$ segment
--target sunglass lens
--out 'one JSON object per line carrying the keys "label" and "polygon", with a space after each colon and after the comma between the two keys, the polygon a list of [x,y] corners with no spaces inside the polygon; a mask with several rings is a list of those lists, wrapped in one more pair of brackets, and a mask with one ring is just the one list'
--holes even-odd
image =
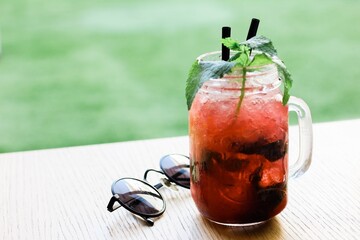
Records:
{"label": "sunglass lens", "polygon": [[190,159],[186,156],[178,154],[170,154],[172,155],[167,155],[162,158],[160,162],[160,166],[161,168],[168,178],[177,184],[184,187],[189,188],[190,188],[190,173],[189,169]]}
{"label": "sunglass lens", "polygon": [[112,193],[119,195],[119,201],[130,210],[141,215],[145,215],[154,216],[161,214],[165,209],[165,204],[162,197],[154,188],[142,181],[136,179],[128,178],[124,178],[115,182],[112,187]]}

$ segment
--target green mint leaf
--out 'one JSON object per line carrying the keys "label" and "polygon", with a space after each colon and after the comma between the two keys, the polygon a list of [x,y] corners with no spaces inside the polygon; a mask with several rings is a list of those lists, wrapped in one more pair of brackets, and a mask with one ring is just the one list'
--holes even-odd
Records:
{"label": "green mint leaf", "polygon": [[282,101],[283,105],[286,105],[290,97],[290,93],[289,92],[292,85],[293,79],[292,81],[291,75],[288,71],[285,65],[280,59],[277,54],[277,52],[270,39],[267,38],[263,36],[256,36],[240,44],[245,44],[249,47],[254,50],[265,54],[270,57],[271,57],[272,63],[273,61],[276,65],[280,76],[284,83],[284,88],[283,97]]}
{"label": "green mint leaf", "polygon": [[251,48],[253,50],[259,51],[260,52],[265,53],[270,56],[273,57],[273,56],[277,56],[277,52],[272,43],[271,40],[263,36],[256,36],[240,44],[244,44]]}
{"label": "green mint leaf", "polygon": [[249,65],[250,63],[250,55],[251,49],[245,45],[242,45],[238,44],[236,40],[230,38],[226,38],[225,41],[222,41],[227,43],[226,46],[230,48],[235,51],[235,50],[238,51],[236,54],[229,59],[229,62],[236,62],[237,67],[238,66],[245,67]]}
{"label": "green mint leaf", "polygon": [[238,58],[233,61],[237,63],[237,65],[238,65],[242,67],[244,67],[248,66],[249,62],[250,62],[249,57],[250,56],[245,53],[241,53]]}
{"label": "green mint leaf", "polygon": [[284,86],[283,97],[282,101],[283,105],[286,105],[290,97],[290,93],[289,92],[292,86],[293,81],[290,73],[287,69],[283,61],[277,56],[273,56],[272,59],[272,60],[276,65],[280,76],[279,77],[283,80]]}
{"label": "green mint leaf", "polygon": [[245,54],[250,55],[250,51],[251,49],[245,45],[240,45],[240,52],[247,53]]}
{"label": "green mint leaf", "polygon": [[272,59],[264,53],[260,53],[262,54],[256,54],[253,59],[250,63],[249,66],[260,66],[268,64],[273,63]]}
{"label": "green mint leaf", "polygon": [[283,97],[282,101],[283,105],[286,105],[290,97],[290,93],[289,92],[292,85],[293,79],[292,81],[291,75],[286,68],[286,67],[281,66],[277,64],[278,70],[279,73],[281,78],[283,79],[284,83],[284,88]]}
{"label": "green mint leaf", "polygon": [[239,57],[241,54],[241,52],[239,52],[237,53],[231,57],[230,58],[228,61],[230,62],[235,61],[238,57],[239,59]]}
{"label": "green mint leaf", "polygon": [[231,50],[238,51],[240,50],[240,44],[235,40],[229,37],[230,38],[226,38],[221,40],[222,44]]}
{"label": "green mint leaf", "polygon": [[201,87],[204,82],[213,79],[217,79],[223,77],[223,75],[231,71],[231,69],[235,66],[235,62],[217,61],[195,61],[192,66],[190,70],[188,78],[186,84],[186,95],[188,110],[190,110],[191,106],[196,94]]}

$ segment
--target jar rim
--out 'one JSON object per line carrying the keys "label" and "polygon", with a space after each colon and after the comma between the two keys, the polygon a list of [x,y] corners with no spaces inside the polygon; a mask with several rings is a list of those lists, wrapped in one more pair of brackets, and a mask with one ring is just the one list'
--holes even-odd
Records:
{"label": "jar rim", "polygon": [[[221,51],[214,51],[210,52],[202,54],[195,59],[199,62],[203,62],[207,61],[212,62],[221,61],[225,61],[221,59]],[[245,68],[247,69],[261,69],[267,67],[276,67],[275,63],[270,63],[266,64],[259,65],[253,66],[249,66]],[[230,50],[230,57],[236,54],[238,52]],[[233,68],[241,70],[244,68],[240,66],[236,66]],[[259,52],[254,50],[253,53],[258,53]],[[253,56],[255,54],[252,54],[252,55]],[[205,59],[208,58],[210,59]]]}

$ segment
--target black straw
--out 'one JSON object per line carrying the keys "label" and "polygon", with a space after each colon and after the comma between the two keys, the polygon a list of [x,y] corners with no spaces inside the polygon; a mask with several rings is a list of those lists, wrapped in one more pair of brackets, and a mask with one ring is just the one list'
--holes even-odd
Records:
{"label": "black straw", "polygon": [[[225,46],[224,45],[223,43],[222,46],[222,60],[227,61],[229,59],[230,55],[230,49]],[[227,38],[231,36],[231,29],[232,28],[226,26],[222,27],[222,39],[223,39]]]}
{"label": "black straw", "polygon": [[246,40],[247,40],[255,36],[256,36],[257,31],[259,24],[260,20],[255,18],[252,18],[252,19],[248,33]]}

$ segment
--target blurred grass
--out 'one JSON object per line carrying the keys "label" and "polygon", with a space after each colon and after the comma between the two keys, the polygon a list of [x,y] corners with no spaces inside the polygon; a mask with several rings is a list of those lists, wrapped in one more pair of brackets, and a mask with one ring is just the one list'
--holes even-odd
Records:
{"label": "blurred grass", "polygon": [[2,45],[0,60],[0,152],[48,148],[149,138],[183,135],[187,134],[187,113],[184,90],[188,69],[196,57],[202,53],[219,49],[220,28],[225,24],[233,27],[233,36],[240,40],[244,39],[252,16],[261,19],[259,33],[272,39],[280,55],[292,73],[295,82],[291,93],[303,99],[311,106],[314,122],[360,117],[360,87],[359,48],[360,32],[357,25],[360,21],[360,2],[352,0],[319,2],[307,0],[299,2],[261,0],[254,2],[241,2],[233,0],[214,1],[171,1],[157,0],[150,2],[142,0],[126,1],[65,0],[61,1],[29,0],[0,1],[0,30]]}

